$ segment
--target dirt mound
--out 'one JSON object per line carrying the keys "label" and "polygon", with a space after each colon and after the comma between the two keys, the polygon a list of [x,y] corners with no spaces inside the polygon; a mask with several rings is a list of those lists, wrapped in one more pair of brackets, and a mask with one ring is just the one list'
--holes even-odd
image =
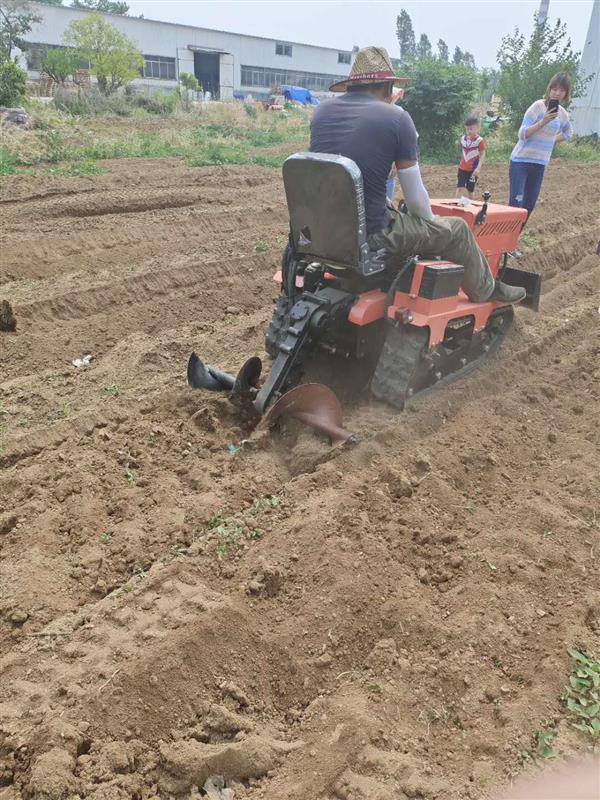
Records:
{"label": "dirt mound", "polygon": [[[263,334],[276,292],[270,276],[277,268],[287,222],[279,174],[258,168],[190,170],[175,159],[108,162],[105,175],[89,178],[12,179],[1,198],[3,263],[0,283],[18,321],[17,332],[0,333],[0,559],[0,799],[11,798],[197,798],[207,778],[223,774],[236,800],[378,800],[479,798],[521,770],[535,748],[534,732],[551,729],[559,754],[584,748],[584,742],[566,722],[559,698],[569,673],[567,646],[599,652],[597,562],[599,540],[600,280],[595,210],[584,206],[560,225],[575,188],[592,197],[600,176],[597,166],[552,163],[528,234],[524,265],[544,274],[541,314],[518,310],[515,327],[495,362],[439,393],[427,395],[402,414],[364,397],[345,403],[345,423],[362,441],[349,451],[332,451],[310,432],[290,426],[277,436],[257,431],[222,397],[191,392],[184,380],[189,350],[234,372],[251,352],[263,355]],[[453,184],[447,168],[427,168],[425,177],[433,195],[448,195]],[[499,200],[506,195],[506,169],[489,166],[487,173]],[[88,353],[93,358],[86,367],[71,364]]]}

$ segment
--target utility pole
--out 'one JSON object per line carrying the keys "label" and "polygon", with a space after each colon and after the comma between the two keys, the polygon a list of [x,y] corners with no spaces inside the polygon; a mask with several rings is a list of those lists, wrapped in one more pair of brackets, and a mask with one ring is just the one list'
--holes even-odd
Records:
{"label": "utility pole", "polygon": [[537,21],[540,26],[546,22],[548,17],[549,5],[550,0],[540,0],[540,4],[538,12],[538,17]]}

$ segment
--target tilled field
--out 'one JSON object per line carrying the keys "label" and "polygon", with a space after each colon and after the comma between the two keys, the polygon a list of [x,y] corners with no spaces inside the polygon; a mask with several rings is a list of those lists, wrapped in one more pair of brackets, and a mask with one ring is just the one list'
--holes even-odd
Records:
{"label": "tilled field", "polygon": [[[263,354],[263,336],[276,291],[272,280],[288,224],[278,172],[256,168],[187,169],[176,159],[107,162],[105,175],[91,179],[14,177],[3,187],[0,296],[13,304],[18,332],[0,334],[0,676],[0,798],[197,799],[208,776],[224,774],[236,800],[434,800],[484,797],[523,769],[535,748],[534,731],[555,730],[554,749],[560,754],[586,750],[586,740],[568,724],[560,697],[570,669],[567,647],[600,650],[600,474],[600,260],[594,253],[600,227],[597,204],[598,165],[551,164],[540,202],[528,230],[523,264],[545,276],[540,314],[521,310],[499,357],[470,377],[419,400],[402,415],[364,396],[345,405],[346,424],[362,439],[357,448],[333,452],[311,432],[291,428],[280,434],[251,433],[226,399],[190,391],[184,379],[190,349],[234,372],[248,354]],[[453,193],[452,169],[431,167],[424,172],[432,197]],[[496,199],[507,197],[505,166],[486,169]],[[92,353],[92,364],[76,369],[71,360]]]}

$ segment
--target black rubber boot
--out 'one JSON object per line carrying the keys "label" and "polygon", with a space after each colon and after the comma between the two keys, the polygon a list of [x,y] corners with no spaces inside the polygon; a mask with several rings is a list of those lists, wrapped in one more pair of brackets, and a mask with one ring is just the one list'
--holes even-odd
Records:
{"label": "black rubber boot", "polygon": [[500,281],[496,280],[493,292],[488,299],[491,301],[512,304],[518,303],[525,299],[526,295],[526,291],[524,288],[520,287],[511,286]]}

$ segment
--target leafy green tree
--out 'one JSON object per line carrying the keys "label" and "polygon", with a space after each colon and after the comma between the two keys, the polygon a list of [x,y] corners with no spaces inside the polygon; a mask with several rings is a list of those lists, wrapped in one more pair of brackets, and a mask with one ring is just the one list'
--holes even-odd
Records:
{"label": "leafy green tree", "polygon": [[470,52],[464,51],[462,55],[462,64],[472,70],[476,70],[476,65],[474,57]]}
{"label": "leafy green tree", "polygon": [[567,34],[566,27],[559,19],[553,25],[547,20],[541,24],[536,13],[534,29],[528,38],[517,29],[510,35],[503,37],[497,57],[500,70],[497,92],[501,99],[503,111],[507,114],[514,128],[519,126],[525,110],[536,100],[542,97],[552,75],[558,72],[565,72],[570,75],[573,81],[573,96],[578,96],[583,93],[587,82],[593,76],[578,76],[580,54],[572,50],[571,41]]}
{"label": "leafy green tree", "polygon": [[400,59],[402,63],[406,63],[415,58],[416,52],[415,36],[410,16],[406,10],[402,9],[396,21],[397,35],[400,53]]}
{"label": "leafy green tree", "polygon": [[75,8],[88,9],[93,10],[99,13],[103,13],[121,15],[128,15],[130,8],[126,2],[121,2],[113,0],[72,0],[71,6]]}
{"label": "leafy green tree", "polygon": [[187,108],[189,105],[189,95],[190,91],[198,92],[202,90],[202,87],[195,75],[183,71],[179,76],[179,80],[180,86],[184,87],[185,91],[183,94],[183,98]]}
{"label": "leafy green tree", "polygon": [[79,59],[89,62],[91,73],[96,76],[98,87],[103,94],[109,95],[138,76],[144,62],[143,56],[136,44],[110,24],[104,21],[99,14],[93,13],[80,20],[71,22],[64,36],[65,43],[72,46],[75,50]]}
{"label": "leafy green tree", "polygon": [[419,41],[416,47],[416,57],[420,59],[432,57],[432,47],[429,39],[426,34],[421,34]]}
{"label": "leafy green tree", "polygon": [[455,150],[455,142],[465,117],[471,107],[478,90],[478,78],[476,73],[462,65],[450,64],[436,58],[416,60],[402,70],[402,75],[411,79],[406,88],[403,105],[412,117],[419,132],[421,152],[439,155],[453,154]]}
{"label": "leafy green tree", "polygon": [[48,5],[57,6],[61,6],[63,2],[63,0],[37,0],[37,2]]}
{"label": "leafy green tree", "polygon": [[439,59],[445,62],[449,62],[449,49],[447,43],[443,39],[439,39],[437,44],[438,56]]}
{"label": "leafy green tree", "polygon": [[51,78],[55,83],[63,85],[68,78],[72,75],[77,68],[79,63],[79,58],[77,54],[72,48],[52,48],[47,51],[42,62],[42,73]]}
{"label": "leafy green tree", "polygon": [[3,55],[0,55],[0,105],[10,107],[18,106],[21,102],[25,94],[26,82],[26,73],[13,61],[7,58]]}
{"label": "leafy green tree", "polygon": [[0,52],[6,59],[10,59],[14,49],[25,50],[27,45],[23,38],[41,18],[33,9],[29,3],[22,0],[2,0],[0,7]]}
{"label": "leafy green tree", "polygon": [[456,46],[454,52],[452,61],[454,64],[461,65],[463,62],[464,55],[463,52],[460,47]]}

